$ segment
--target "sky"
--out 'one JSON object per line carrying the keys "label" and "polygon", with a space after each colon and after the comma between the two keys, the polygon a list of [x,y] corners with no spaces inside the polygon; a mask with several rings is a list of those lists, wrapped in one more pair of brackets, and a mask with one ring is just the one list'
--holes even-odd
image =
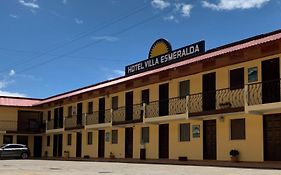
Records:
{"label": "sky", "polygon": [[206,50],[256,35],[281,29],[281,0],[104,0],[100,1],[96,0],[0,0],[0,86],[0,95],[7,96],[17,96],[39,98],[44,98],[61,93],[115,78],[124,75],[125,66],[146,59],[151,46],[158,38],[163,38],[169,41],[174,49],[183,47],[201,40],[206,40]]}

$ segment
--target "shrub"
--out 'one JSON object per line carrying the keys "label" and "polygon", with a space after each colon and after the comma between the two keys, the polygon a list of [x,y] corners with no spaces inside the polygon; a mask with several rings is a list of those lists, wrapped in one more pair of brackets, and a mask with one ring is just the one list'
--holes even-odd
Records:
{"label": "shrub", "polygon": [[229,154],[232,156],[238,156],[239,155],[239,151],[235,149],[231,149],[233,150],[230,150]]}

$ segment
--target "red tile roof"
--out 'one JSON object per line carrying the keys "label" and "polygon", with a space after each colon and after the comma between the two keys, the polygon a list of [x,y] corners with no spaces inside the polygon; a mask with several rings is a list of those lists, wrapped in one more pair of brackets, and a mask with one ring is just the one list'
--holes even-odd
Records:
{"label": "red tile roof", "polygon": [[32,106],[37,103],[41,101],[40,99],[25,98],[19,97],[14,97],[0,96],[0,106],[6,106],[23,107],[28,107]]}

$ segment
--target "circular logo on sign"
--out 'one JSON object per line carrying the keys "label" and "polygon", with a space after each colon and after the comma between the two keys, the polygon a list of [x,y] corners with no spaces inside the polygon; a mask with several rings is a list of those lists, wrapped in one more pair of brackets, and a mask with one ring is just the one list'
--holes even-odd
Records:
{"label": "circular logo on sign", "polygon": [[149,53],[148,58],[153,58],[158,56],[161,55],[168,53],[172,51],[172,48],[169,42],[166,40],[162,38],[154,42],[150,49]]}

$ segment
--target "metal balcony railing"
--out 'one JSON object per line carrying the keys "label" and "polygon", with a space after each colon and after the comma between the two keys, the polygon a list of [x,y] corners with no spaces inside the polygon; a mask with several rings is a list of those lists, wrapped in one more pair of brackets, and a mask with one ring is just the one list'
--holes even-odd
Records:
{"label": "metal balcony railing", "polygon": [[111,111],[112,110],[108,109],[103,112],[96,111],[90,114],[87,114],[86,119],[86,125],[91,125],[103,123],[110,123],[111,121],[112,116]]}
{"label": "metal balcony railing", "polygon": [[227,88],[226,89],[222,89],[214,91],[189,95],[188,100],[188,111],[190,115],[194,114],[207,113],[205,114],[212,113],[216,113],[233,112],[241,110],[245,109],[244,108],[245,103],[244,98],[244,88],[233,89]]}
{"label": "metal balcony railing", "polygon": [[117,109],[112,111],[112,121],[114,124],[119,123],[126,123],[142,121],[142,105],[140,104],[136,104],[136,105],[124,107],[120,107]]}
{"label": "metal balcony railing", "polygon": [[269,103],[280,102],[280,80],[273,80],[271,81],[261,82],[249,84],[247,85],[248,87],[248,93],[247,91],[248,97],[248,104],[249,106],[254,105],[264,104]]}
{"label": "metal balcony railing", "polygon": [[52,120],[46,121],[47,125],[47,128],[45,129],[50,130],[63,128],[63,120],[61,121],[55,121],[54,119],[50,119]]}
{"label": "metal balcony railing", "polygon": [[17,121],[7,120],[0,120],[0,131],[17,131]]}
{"label": "metal balcony railing", "polygon": [[[164,116],[163,115],[167,116],[168,115],[176,115],[186,113],[187,111],[186,97],[182,98],[183,97],[174,97],[176,98],[171,98],[167,100],[163,101],[155,101],[151,102],[147,105],[146,106],[146,112],[145,114],[146,118],[150,118],[159,117],[160,115]],[[167,107],[168,105],[168,109]]]}
{"label": "metal balcony railing", "polygon": [[80,114],[82,115],[73,115],[66,118],[65,119],[65,128],[69,129],[70,128],[83,128],[85,124],[85,114]]}

